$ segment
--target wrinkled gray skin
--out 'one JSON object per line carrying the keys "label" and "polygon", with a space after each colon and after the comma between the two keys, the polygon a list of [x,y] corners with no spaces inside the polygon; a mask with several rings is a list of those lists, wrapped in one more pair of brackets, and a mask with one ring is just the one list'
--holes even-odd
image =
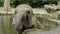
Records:
{"label": "wrinkled gray skin", "polygon": [[[38,24],[35,16],[33,16],[33,12],[31,7],[29,5],[25,4],[22,4],[18,6],[17,7],[15,11],[16,13],[13,19],[13,26],[14,24],[16,31],[19,33],[17,34],[22,34],[23,31],[27,29],[35,28],[39,28],[40,30],[41,26],[39,23]],[[36,23],[37,23],[37,24],[36,25]]]}

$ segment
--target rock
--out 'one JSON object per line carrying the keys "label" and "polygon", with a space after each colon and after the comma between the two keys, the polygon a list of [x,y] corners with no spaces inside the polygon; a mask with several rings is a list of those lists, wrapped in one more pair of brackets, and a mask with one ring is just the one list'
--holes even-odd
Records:
{"label": "rock", "polygon": [[52,5],[44,5],[45,11],[46,9],[48,13],[54,12],[55,10],[55,12],[60,10],[60,6],[58,5],[50,4]]}

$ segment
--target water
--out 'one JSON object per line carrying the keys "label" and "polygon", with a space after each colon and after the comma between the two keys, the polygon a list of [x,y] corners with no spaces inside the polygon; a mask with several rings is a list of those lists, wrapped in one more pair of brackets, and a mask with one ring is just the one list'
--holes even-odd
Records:
{"label": "water", "polygon": [[3,34],[3,31],[2,33],[3,29],[3,16],[0,16],[0,34]]}
{"label": "water", "polygon": [[[57,28],[50,31],[40,31],[40,30],[38,30],[38,34],[60,34],[60,27]],[[4,16],[0,16],[0,34],[3,34],[3,18]],[[11,29],[10,32],[11,34],[16,34],[16,33],[15,31],[14,28],[12,28],[12,26],[11,26]],[[12,21],[12,18],[11,18],[11,21]],[[11,24],[12,25],[12,24]]]}
{"label": "water", "polygon": [[[12,19],[13,21],[12,15],[7,15],[10,17],[7,17],[11,20],[10,21],[9,27],[10,26],[9,28],[10,34],[16,34],[14,27],[12,25]],[[4,32],[4,19],[3,18],[7,16],[2,16],[1,14],[0,19],[0,34],[3,34]]]}

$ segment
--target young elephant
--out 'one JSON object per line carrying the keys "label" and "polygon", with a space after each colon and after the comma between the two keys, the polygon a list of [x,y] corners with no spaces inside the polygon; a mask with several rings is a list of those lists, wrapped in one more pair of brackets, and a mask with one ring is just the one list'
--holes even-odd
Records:
{"label": "young elephant", "polygon": [[18,6],[17,7],[15,11],[16,13],[13,19],[13,26],[14,24],[16,31],[19,33],[17,34],[22,34],[23,31],[27,29],[37,28],[41,29],[39,28],[44,28],[42,27],[41,27],[39,23],[37,23],[36,19],[37,18],[33,16],[33,11],[31,7],[29,5],[25,4],[22,4]]}

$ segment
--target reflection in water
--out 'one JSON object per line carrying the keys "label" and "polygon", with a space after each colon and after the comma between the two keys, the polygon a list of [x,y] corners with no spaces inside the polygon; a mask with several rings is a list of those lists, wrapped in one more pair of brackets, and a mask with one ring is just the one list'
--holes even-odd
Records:
{"label": "reflection in water", "polygon": [[0,34],[4,33],[2,32],[3,28],[3,16],[0,16]]}

